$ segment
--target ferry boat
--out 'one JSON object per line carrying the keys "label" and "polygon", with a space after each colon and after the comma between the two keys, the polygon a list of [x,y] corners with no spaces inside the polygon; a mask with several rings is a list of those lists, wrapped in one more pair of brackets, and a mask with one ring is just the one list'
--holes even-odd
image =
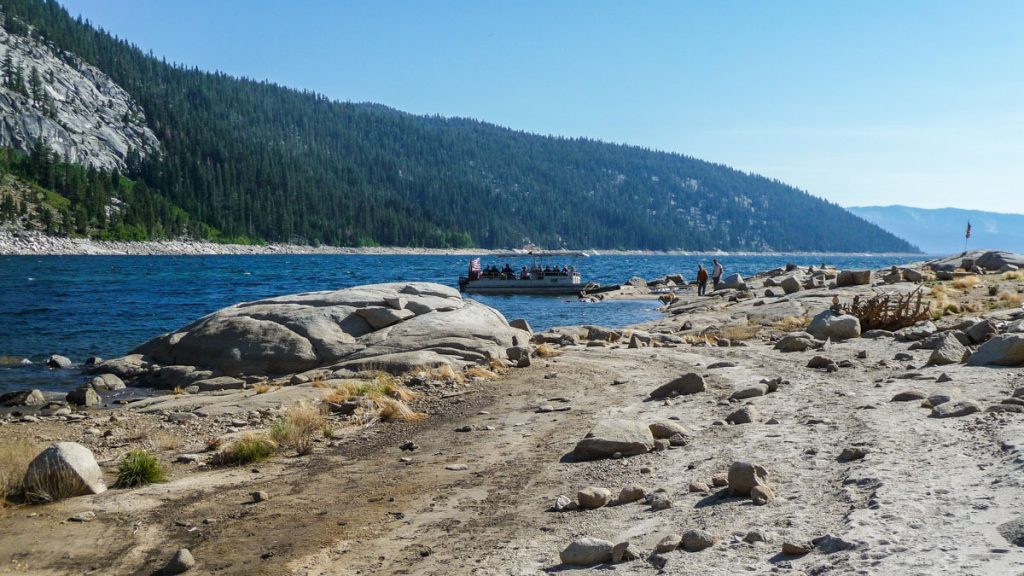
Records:
{"label": "ferry boat", "polygon": [[[470,262],[467,275],[459,277],[459,288],[461,292],[487,295],[578,295],[585,289],[597,286],[593,283],[585,283],[576,267],[576,259],[589,256],[585,253],[572,251],[530,251],[493,254],[492,258],[505,265],[481,266],[481,258],[475,258]],[[529,264],[512,265],[513,262],[520,263],[528,260]],[[570,264],[565,264],[564,259],[570,259]]]}

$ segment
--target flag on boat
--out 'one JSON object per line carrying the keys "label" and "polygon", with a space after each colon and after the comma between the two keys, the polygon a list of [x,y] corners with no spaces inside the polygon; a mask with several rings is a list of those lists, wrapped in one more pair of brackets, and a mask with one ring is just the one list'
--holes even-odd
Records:
{"label": "flag on boat", "polygon": [[476,258],[471,260],[470,267],[470,271],[477,272],[481,271],[481,258]]}
{"label": "flag on boat", "polygon": [[971,233],[972,228],[970,223],[968,220],[965,236],[966,239],[970,239]]}

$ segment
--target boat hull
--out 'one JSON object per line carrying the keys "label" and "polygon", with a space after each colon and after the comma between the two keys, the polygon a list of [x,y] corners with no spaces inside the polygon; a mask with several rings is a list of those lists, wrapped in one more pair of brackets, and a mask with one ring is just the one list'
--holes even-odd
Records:
{"label": "boat hull", "polygon": [[460,280],[460,290],[464,293],[489,295],[578,295],[584,289],[585,285],[560,279],[500,280],[485,279],[469,281],[464,278]]}

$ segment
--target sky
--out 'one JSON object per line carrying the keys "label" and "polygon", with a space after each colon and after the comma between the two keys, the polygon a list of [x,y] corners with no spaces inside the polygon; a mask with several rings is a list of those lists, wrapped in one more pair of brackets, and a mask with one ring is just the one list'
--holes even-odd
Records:
{"label": "sky", "polygon": [[775,178],[845,206],[902,204],[926,208],[950,207],[1024,214],[1024,1],[743,1],[558,1],[294,0],[62,0],[69,11],[169,61],[319,92],[337,100],[379,103],[413,113],[469,117],[535,133],[587,137],[680,153]]}

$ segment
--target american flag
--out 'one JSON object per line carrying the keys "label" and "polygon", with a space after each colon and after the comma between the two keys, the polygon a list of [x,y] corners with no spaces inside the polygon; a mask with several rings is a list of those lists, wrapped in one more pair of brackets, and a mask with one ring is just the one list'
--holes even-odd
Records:
{"label": "american flag", "polygon": [[470,266],[470,270],[473,272],[477,272],[481,271],[481,258],[476,258],[471,261]]}
{"label": "american flag", "polygon": [[972,230],[970,222],[968,222],[966,230],[965,237],[967,239],[969,239],[971,235],[971,230]]}

